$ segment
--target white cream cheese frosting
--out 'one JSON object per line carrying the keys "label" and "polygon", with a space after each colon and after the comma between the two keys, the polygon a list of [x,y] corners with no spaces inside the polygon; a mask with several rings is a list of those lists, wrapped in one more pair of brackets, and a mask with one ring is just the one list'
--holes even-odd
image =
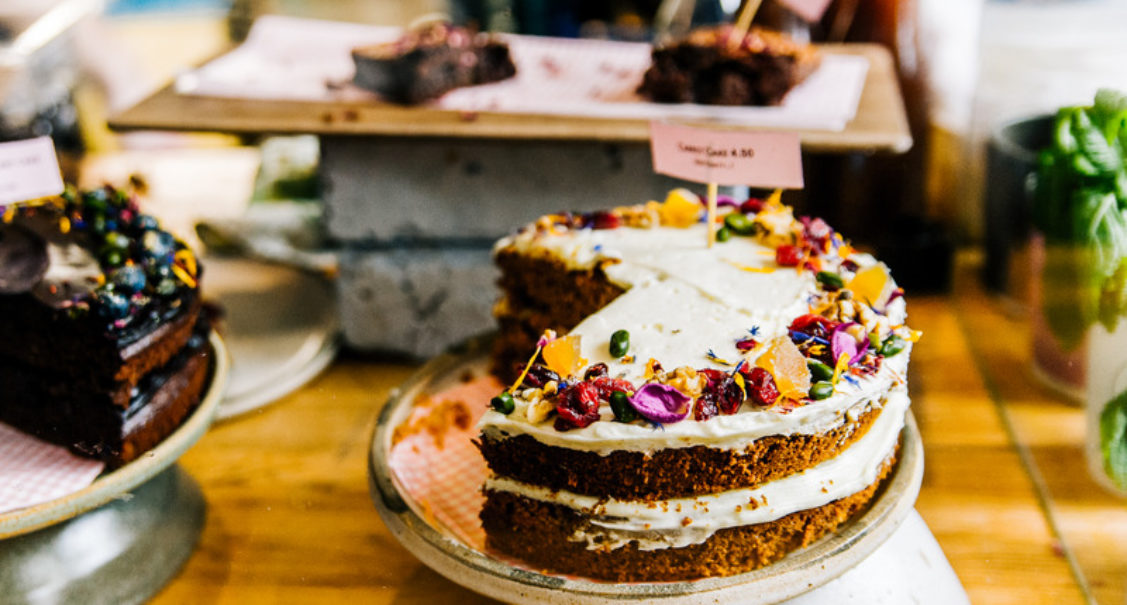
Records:
{"label": "white cream cheese frosting", "polygon": [[[808,312],[809,304],[819,292],[812,272],[776,266],[774,249],[743,236],[707,248],[704,223],[684,228],[665,227],[567,230],[550,234],[528,230],[499,241],[495,250],[511,249],[525,255],[547,257],[563,262],[570,269],[589,269],[603,262],[606,276],[626,292],[568,332],[581,337],[581,354],[589,364],[606,363],[609,375],[642,385],[647,359],[657,359],[666,370],[683,366],[731,371],[740,358],[734,342],[753,335],[761,343],[786,333],[792,320]],[[746,401],[734,415],[721,415],[699,422],[692,419],[655,427],[640,424],[615,422],[608,404],[600,410],[601,420],[583,428],[557,432],[550,421],[532,423],[522,414],[486,413],[479,425],[486,436],[531,435],[542,443],[603,454],[618,450],[650,452],[660,449],[700,445],[740,450],[756,439],[771,435],[816,434],[836,428],[904,381],[910,350],[902,353],[884,360],[877,374],[840,382],[833,396],[787,411],[759,408]],[[630,332],[630,356],[613,358],[607,347],[612,333],[622,328]],[[885,312],[893,325],[903,324],[906,316],[902,297],[890,303]],[[849,259],[862,267],[877,263],[870,255],[854,254]],[[825,259],[827,269],[837,269],[843,259],[831,256]]]}
{"label": "white cream cheese frosting", "polygon": [[485,489],[512,493],[529,498],[571,508],[589,518],[589,523],[572,536],[572,540],[586,543],[589,549],[617,548],[636,540],[641,550],[682,547],[703,542],[718,530],[773,521],[798,511],[819,507],[861,491],[876,481],[882,468],[892,455],[909,406],[906,386],[893,389],[884,400],[873,404],[885,407],[865,435],[839,455],[799,473],[752,488],[731,490],[715,494],[653,502],[629,501],[594,497],[530,485],[501,477],[492,477],[485,482]]}

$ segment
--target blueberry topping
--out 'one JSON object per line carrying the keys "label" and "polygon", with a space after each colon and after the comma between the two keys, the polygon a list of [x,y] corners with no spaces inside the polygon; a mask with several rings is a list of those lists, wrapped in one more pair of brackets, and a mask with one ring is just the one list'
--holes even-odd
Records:
{"label": "blueberry topping", "polygon": [[109,276],[109,280],[114,286],[115,291],[129,294],[140,292],[145,288],[147,281],[145,273],[140,267],[130,265],[112,271]]}
{"label": "blueberry topping", "polygon": [[129,315],[130,307],[130,303],[128,297],[107,288],[103,288],[98,290],[97,297],[98,303],[97,307],[99,314],[108,319],[115,320],[122,319]]}
{"label": "blueberry topping", "polygon": [[174,238],[167,232],[149,230],[142,237],[142,246],[147,257],[160,259],[173,253],[175,242]]}

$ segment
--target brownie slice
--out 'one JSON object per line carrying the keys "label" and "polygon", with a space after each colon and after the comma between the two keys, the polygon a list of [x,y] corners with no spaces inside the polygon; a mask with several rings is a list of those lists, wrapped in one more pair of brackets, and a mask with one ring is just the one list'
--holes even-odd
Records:
{"label": "brownie slice", "polygon": [[409,32],[396,42],[357,48],[352,53],[356,68],[354,83],[360,87],[375,91],[390,101],[403,104],[417,104],[440,96],[456,88],[500,81],[513,76],[516,72],[507,45],[492,38],[474,35],[463,29],[444,24],[436,24],[421,30]]}
{"label": "brownie slice", "polygon": [[732,28],[726,26],[718,28],[702,28],[690,33],[688,37],[652,51],[652,66],[645,73],[638,92],[655,102],[763,106],[778,105],[792,88],[809,76],[820,65],[820,55],[811,45],[797,43],[783,33],[756,28],[749,31],[741,43],[729,44]]}

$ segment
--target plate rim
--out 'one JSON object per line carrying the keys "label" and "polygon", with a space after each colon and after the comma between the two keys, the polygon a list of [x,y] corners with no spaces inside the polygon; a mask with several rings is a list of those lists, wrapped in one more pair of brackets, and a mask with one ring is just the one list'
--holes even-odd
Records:
{"label": "plate rim", "polygon": [[[241,270],[268,270],[284,273],[290,281],[290,290],[303,291],[311,286],[317,288],[317,296],[323,296],[324,300],[313,300],[314,295],[307,295],[311,306],[320,309],[316,328],[307,334],[301,349],[281,362],[290,371],[273,375],[241,393],[230,393],[239,374],[236,335],[228,328],[225,338],[236,351],[228,351],[232,361],[231,376],[215,416],[215,423],[232,421],[278,402],[318,377],[332,364],[340,350],[342,343],[339,319],[334,310],[336,296],[331,283],[320,276],[312,274],[298,267],[241,256],[231,257],[218,256],[210,258],[210,269],[218,260],[219,270],[226,270],[223,265],[242,266]],[[223,304],[224,290],[213,292],[212,297]]]}
{"label": "plate rim", "polygon": [[145,482],[170,466],[205,434],[213,419],[223,394],[229,371],[229,356],[221,337],[212,329],[209,335],[209,343],[214,353],[211,376],[205,394],[190,416],[170,435],[153,448],[137,459],[109,473],[103,474],[87,487],[53,500],[0,515],[0,540],[27,534],[68,520],[124,496],[129,491]]}
{"label": "plate rim", "polygon": [[[369,487],[375,507],[398,541],[429,568],[476,592],[511,602],[535,602],[551,591],[566,593],[574,602],[597,603],[620,600],[659,599],[694,603],[705,597],[719,600],[720,595],[755,582],[770,590],[759,591],[760,603],[773,603],[792,598],[831,581],[860,562],[892,535],[913,508],[922,482],[924,451],[914,416],[909,408],[901,434],[900,454],[892,473],[866,511],[835,532],[773,564],[741,574],[688,581],[618,584],[551,575],[514,567],[439,531],[420,511],[420,507],[407,495],[391,470],[388,459],[394,427],[407,416],[413,395],[447,370],[478,360],[487,352],[492,333],[473,338],[430,360],[390,393],[373,429],[368,458]],[[752,594],[740,594],[739,603],[747,603]],[[790,559],[791,568],[777,567]],[[853,557],[842,558],[848,550]]]}

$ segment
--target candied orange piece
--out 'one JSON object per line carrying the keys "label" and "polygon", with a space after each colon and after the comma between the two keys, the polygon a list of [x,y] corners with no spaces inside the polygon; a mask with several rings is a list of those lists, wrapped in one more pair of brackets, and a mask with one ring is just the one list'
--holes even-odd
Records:
{"label": "candied orange piece", "polygon": [[697,195],[686,189],[680,188],[671,191],[659,209],[661,225],[683,228],[688,227],[698,222],[704,209]]}
{"label": "candied orange piece", "polygon": [[871,305],[875,305],[880,301],[889,281],[889,275],[883,264],[875,263],[858,271],[845,287],[854,293],[855,297]]}
{"label": "candied orange piece", "polygon": [[778,336],[771,341],[763,354],[757,359],[756,364],[771,373],[781,396],[792,399],[801,399],[806,397],[811,387],[811,374],[805,357],[788,336]]}
{"label": "candied orange piece", "polygon": [[582,358],[580,353],[581,337],[577,335],[570,335],[554,340],[543,347],[542,354],[545,364],[553,371],[562,377],[575,376],[586,363],[586,360]]}

